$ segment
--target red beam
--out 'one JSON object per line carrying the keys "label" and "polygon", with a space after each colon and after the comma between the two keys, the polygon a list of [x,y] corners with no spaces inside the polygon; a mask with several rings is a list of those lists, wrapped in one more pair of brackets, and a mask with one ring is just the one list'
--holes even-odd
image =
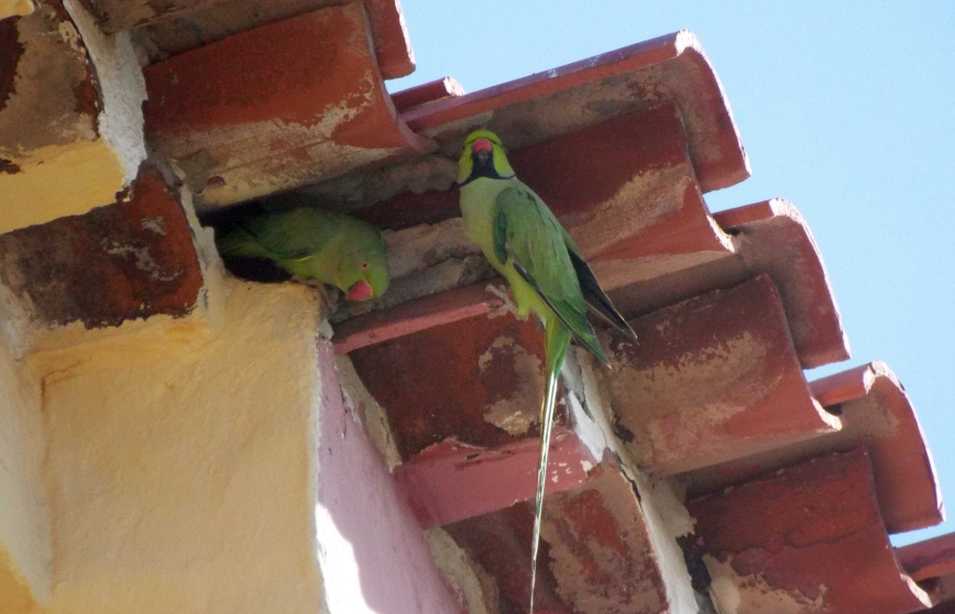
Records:
{"label": "red beam", "polygon": [[347,320],[335,329],[335,351],[340,354],[346,354],[362,348],[451,323],[485,314],[501,305],[500,299],[486,290],[488,281],[470,286],[441,293],[403,304],[390,310],[374,312]]}
{"label": "red beam", "polygon": [[821,405],[830,409],[847,402],[856,401],[865,398],[871,388],[875,375],[873,364],[869,363],[828,376],[811,382],[810,386],[813,395]]}
{"label": "red beam", "polygon": [[464,95],[464,89],[458,81],[449,75],[445,77],[403,90],[392,94],[392,101],[397,110],[402,113],[412,108],[426,103],[453,97]]}
{"label": "red beam", "polygon": [[[496,448],[534,435],[544,385],[543,368],[543,336],[537,321],[520,321],[509,315],[497,317],[476,316],[455,324],[435,327],[351,352],[350,357],[367,390],[387,408],[389,421],[401,458],[408,460],[436,443],[449,439],[484,448]],[[564,416],[562,404],[558,404],[558,416]]]}
{"label": "red beam", "polygon": [[[396,479],[408,497],[422,528],[440,526],[496,511],[533,498],[536,491],[539,439],[531,437],[491,449],[477,447],[450,440],[433,445],[399,466],[395,472]],[[586,481],[588,471],[597,462],[573,432],[558,426],[553,433],[548,470],[547,493],[551,494],[577,487]]]}

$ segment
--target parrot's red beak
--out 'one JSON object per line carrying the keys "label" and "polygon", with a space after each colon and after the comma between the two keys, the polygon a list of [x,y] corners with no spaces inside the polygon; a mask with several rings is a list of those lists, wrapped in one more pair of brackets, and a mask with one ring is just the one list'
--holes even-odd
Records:
{"label": "parrot's red beak", "polygon": [[490,140],[483,138],[478,138],[472,145],[472,153],[477,154],[484,152],[493,152],[493,146]]}
{"label": "parrot's red beak", "polygon": [[364,280],[360,280],[351,286],[346,294],[346,300],[354,302],[358,302],[370,299],[374,294],[374,290],[368,282]]}

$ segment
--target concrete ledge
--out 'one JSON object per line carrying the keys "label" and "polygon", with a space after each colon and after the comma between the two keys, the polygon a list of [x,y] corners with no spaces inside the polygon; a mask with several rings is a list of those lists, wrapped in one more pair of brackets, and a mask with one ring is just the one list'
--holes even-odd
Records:
{"label": "concrete ledge", "polygon": [[361,409],[344,400],[335,367],[335,355],[331,344],[323,340],[318,344],[318,367],[321,378],[321,412],[318,417],[318,438],[314,448],[317,454],[317,497],[315,512],[319,557],[325,588],[325,599],[332,613],[415,612],[438,614],[461,612],[462,608],[444,581],[433,561],[425,536],[399,488],[368,436],[360,418]]}

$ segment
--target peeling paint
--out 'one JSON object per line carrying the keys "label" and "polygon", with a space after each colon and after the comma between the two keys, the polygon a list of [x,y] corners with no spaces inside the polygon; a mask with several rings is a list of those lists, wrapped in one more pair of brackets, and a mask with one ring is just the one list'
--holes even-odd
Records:
{"label": "peeling paint", "polygon": [[653,614],[667,609],[663,583],[653,557],[646,526],[640,516],[638,501],[626,480],[612,468],[602,468],[579,492],[556,495],[547,504],[543,535],[549,546],[550,566],[557,581],[557,591],[568,605],[581,612],[604,612],[621,611]]}
{"label": "peeling paint", "polygon": [[66,0],[64,5],[80,35],[88,59],[92,87],[85,94],[92,99],[93,108],[97,109],[97,130],[102,139],[112,148],[123,169],[123,181],[125,185],[133,181],[138,173],[140,164],[147,156],[144,139],[143,117],[142,106],[146,98],[145,82],[129,33],[123,32],[113,35],[104,35],[86,8],[75,0]]}
{"label": "peeling paint", "polygon": [[544,391],[540,377],[541,361],[509,336],[500,336],[478,357],[478,367],[481,373],[486,372],[492,361],[505,361],[513,371],[517,385],[504,396],[493,400],[484,408],[484,420],[514,436],[526,434],[537,419],[537,408]]}
{"label": "peeling paint", "polygon": [[[105,39],[82,8],[71,0],[43,5],[32,15],[0,23],[0,125],[0,158],[9,161],[0,175],[0,190],[13,201],[29,200],[31,207],[9,207],[0,226],[0,232],[50,221],[58,217],[81,214],[114,201],[115,197],[136,175],[140,163],[145,157],[140,106],[143,92],[141,72],[127,34]],[[8,173],[12,164],[21,169],[17,174]],[[141,86],[133,87],[138,78]]]}
{"label": "peeling paint", "polygon": [[820,585],[816,598],[811,599],[797,591],[790,591],[772,587],[758,574],[743,576],[737,574],[729,561],[723,562],[706,553],[703,558],[712,578],[711,593],[715,602],[719,605],[721,614],[803,614],[826,611],[825,597],[826,586]]}
{"label": "peeling paint", "polygon": [[17,164],[10,160],[0,158],[0,173],[15,174],[21,171],[21,167]]}
{"label": "peeling paint", "polygon": [[[431,143],[409,131],[395,114],[376,68],[361,4],[330,7],[259,26],[148,66],[145,71],[150,96],[145,106],[147,130],[158,150],[169,158],[188,161],[189,185],[196,191],[203,206],[213,207],[264,195],[343,174],[348,171],[404,152],[424,153]],[[224,69],[238,59],[244,65],[241,73]],[[265,95],[254,86],[260,82],[272,83]],[[195,156],[204,151],[200,164]]]}
{"label": "peeling paint", "polygon": [[367,390],[356,372],[350,359],[346,356],[337,356],[336,365],[346,407],[356,414],[362,416],[362,423],[370,439],[381,455],[389,471],[393,471],[402,461],[389,424],[386,412]]}
{"label": "peeling paint", "polygon": [[[88,328],[120,325],[124,320],[144,318],[161,313],[183,317],[199,306],[203,276],[195,241],[200,238],[193,232],[181,195],[167,185],[165,177],[153,166],[144,166],[134,188],[131,201],[98,208],[83,216],[68,217],[0,235],[0,278],[20,301],[28,301],[34,311],[33,317],[41,327],[60,327],[79,320]],[[143,219],[164,218],[165,235],[159,235],[143,226]]]}
{"label": "peeling paint", "polygon": [[447,532],[439,528],[433,528],[426,531],[425,535],[435,562],[449,584],[455,591],[462,606],[468,614],[502,614],[499,605],[499,590],[496,580],[462,548],[454,540]]}
{"label": "peeling paint", "polygon": [[161,266],[155,261],[151,255],[148,247],[139,247],[131,245],[123,245],[107,238],[103,238],[100,243],[103,250],[110,255],[116,255],[124,257],[132,256],[135,263],[136,268],[148,274],[150,278],[159,281],[167,282],[175,279],[182,274],[181,268],[179,271],[163,275]]}
{"label": "peeling paint", "polygon": [[635,436],[629,446],[644,467],[666,475],[696,470],[838,430],[840,422],[813,402],[787,328],[786,314],[778,291],[769,276],[761,275],[726,290],[713,290],[630,321],[641,341],[636,348],[629,348],[615,339],[608,338],[613,363],[620,370],[605,378],[620,425]]}
{"label": "peeling paint", "polygon": [[165,236],[166,235],[164,218],[160,216],[154,217],[144,217],[141,222],[141,227],[146,230],[149,230],[161,236]]}

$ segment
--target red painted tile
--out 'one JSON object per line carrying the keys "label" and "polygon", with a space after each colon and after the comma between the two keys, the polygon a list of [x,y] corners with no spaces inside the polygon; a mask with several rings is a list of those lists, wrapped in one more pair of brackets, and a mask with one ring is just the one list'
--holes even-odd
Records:
{"label": "red painted tile", "polygon": [[718,493],[689,501],[688,508],[697,521],[696,533],[703,551],[726,565],[740,578],[735,585],[741,601],[765,599],[768,591],[779,591],[779,595],[802,605],[808,611],[904,613],[928,607],[927,596],[899,571],[880,514],[868,456],[863,448],[849,453],[823,456]]}
{"label": "red painted tile", "polygon": [[365,5],[369,15],[369,20],[373,31],[377,62],[383,77],[387,79],[392,79],[410,75],[415,69],[415,59],[407,30],[404,25],[404,17],[399,0],[367,0]]}
{"label": "red painted tile", "polygon": [[818,246],[806,221],[792,204],[776,199],[733,209],[715,214],[714,218],[721,227],[735,236],[738,252],[749,271],[770,273],[776,282],[784,299],[792,333],[803,367],[810,368],[847,359],[850,353],[841,318]]}
{"label": "red painted tile", "polygon": [[[523,614],[527,612],[530,581],[530,560],[532,515],[528,504],[521,503],[505,510],[465,520],[445,527],[457,544],[464,549],[481,570],[492,578],[496,586],[496,602],[502,614]],[[567,606],[556,592],[555,580],[548,564],[549,552],[547,543],[543,541],[539,555],[540,562],[537,572],[537,589],[535,595],[535,607],[538,613],[549,612],[556,614],[576,614]]]}
{"label": "red painted tile", "polygon": [[[81,0],[99,19],[101,27],[108,32],[137,29],[137,38],[144,42],[143,48],[151,63],[221,40],[229,36],[272,22],[328,7],[331,3],[326,0],[283,0],[279,2],[265,2],[254,0]],[[408,75],[414,70],[414,56],[403,20],[402,10],[398,0],[366,0],[363,4],[368,17],[378,67],[385,79],[396,78]]]}
{"label": "red painted tile", "polygon": [[430,143],[411,132],[398,118],[381,81],[369,40],[368,25],[360,3],[327,8],[255,28],[169,58],[145,69],[149,98],[144,107],[148,135],[161,153],[183,162],[189,183],[197,190],[198,199],[222,204],[303,185],[402,153],[425,151]]}
{"label": "red painted tile", "polygon": [[[694,36],[686,31],[664,36],[455,98],[450,98],[413,109],[404,116],[414,130],[436,136],[444,144],[448,138],[457,142],[474,122],[485,123],[490,113],[488,127],[500,131],[505,141],[519,147],[528,143],[517,141],[532,134],[533,115],[544,117],[562,110],[565,115],[562,121],[571,122],[573,101],[563,93],[588,88],[609,91],[608,82],[626,80],[629,94],[606,104],[624,110],[645,108],[668,101],[680,108],[688,131],[690,155],[703,192],[735,184],[749,176],[748,164],[718,80]],[[552,102],[554,109],[544,109]],[[580,114],[586,116],[588,112],[585,108]]]}
{"label": "red painted tile", "polygon": [[874,362],[812,382],[811,389],[820,403],[837,411],[843,416],[844,430],[838,439],[842,441],[865,442],[870,452],[875,473],[877,491],[886,525],[890,532],[901,532],[936,525],[944,520],[943,503],[933,461],[915,411],[904,388],[893,372],[884,363]]}
{"label": "red painted tile", "polygon": [[769,450],[759,454],[684,474],[681,478],[690,494],[710,493],[747,481],[756,476],[829,452],[845,452],[864,444],[869,450],[881,513],[888,531],[893,533],[935,525],[944,518],[942,501],[932,460],[914,411],[903,389],[889,368],[881,363],[872,363],[811,382],[810,390],[816,401],[840,417],[842,428],[838,431]]}
{"label": "red painted tile", "polygon": [[760,452],[833,430],[832,421],[814,405],[791,341],[781,298],[770,277],[762,275],[733,288],[713,291],[630,321],[640,340],[637,345],[614,339],[610,341],[614,370],[603,374],[619,424],[635,437],[629,444],[639,463],[652,471],[669,474],[688,471]]}
{"label": "red painted tile", "polygon": [[895,553],[900,565],[913,579],[921,581],[955,574],[955,533],[949,533],[938,537],[896,548]]}

